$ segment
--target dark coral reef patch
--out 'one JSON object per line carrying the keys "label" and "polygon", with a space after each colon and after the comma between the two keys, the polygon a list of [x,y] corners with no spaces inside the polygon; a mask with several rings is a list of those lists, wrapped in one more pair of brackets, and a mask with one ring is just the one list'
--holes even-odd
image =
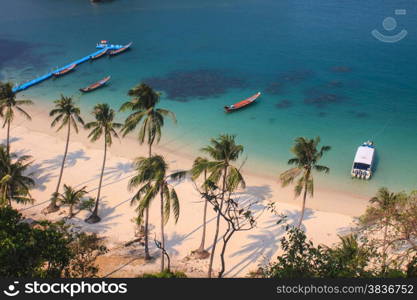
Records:
{"label": "dark coral reef patch", "polygon": [[153,77],[142,80],[157,90],[163,91],[166,95],[168,99],[177,101],[186,102],[191,100],[213,98],[221,95],[233,88],[243,88],[246,84],[244,79],[226,75],[227,71],[219,70],[201,69],[199,70],[194,70],[174,71],[169,73],[162,77]]}
{"label": "dark coral reef patch", "polygon": [[275,107],[279,109],[285,109],[293,106],[293,103],[290,101],[285,99],[283,100],[282,100],[275,104]]}

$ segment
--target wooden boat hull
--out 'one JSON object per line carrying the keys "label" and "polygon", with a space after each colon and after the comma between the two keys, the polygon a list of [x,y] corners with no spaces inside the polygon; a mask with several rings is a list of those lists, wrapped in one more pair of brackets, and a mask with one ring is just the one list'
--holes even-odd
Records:
{"label": "wooden boat hull", "polygon": [[224,108],[226,113],[229,113],[243,108],[248,106],[253,103],[260,97],[261,93],[259,91],[258,93],[246,99],[236,103],[232,105],[226,106]]}
{"label": "wooden boat hull", "polygon": [[119,49],[110,51],[109,54],[109,56],[113,56],[117,55],[126,51],[130,48],[133,43],[134,42],[130,42],[130,43]]}
{"label": "wooden boat hull", "polygon": [[69,67],[58,72],[54,73],[53,74],[54,77],[59,77],[67,74],[75,69],[76,65],[74,64],[70,66]]}
{"label": "wooden boat hull", "polygon": [[78,89],[82,92],[85,93],[93,91],[106,85],[110,79],[111,77],[112,76],[107,76],[101,80],[88,86],[84,88]]}
{"label": "wooden boat hull", "polygon": [[106,55],[108,51],[106,48],[105,50],[104,50],[96,55],[95,56],[91,56],[91,60],[95,60],[100,58]]}

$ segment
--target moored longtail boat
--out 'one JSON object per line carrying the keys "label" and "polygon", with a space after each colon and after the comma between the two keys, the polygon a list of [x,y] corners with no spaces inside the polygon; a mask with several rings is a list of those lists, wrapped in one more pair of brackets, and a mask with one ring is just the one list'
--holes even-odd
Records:
{"label": "moored longtail boat", "polygon": [[73,64],[69,66],[68,67],[57,72],[53,73],[53,76],[57,77],[62,76],[68,73],[73,70],[76,66],[76,64]]}
{"label": "moored longtail boat", "polygon": [[249,105],[253,103],[258,98],[262,95],[261,94],[259,91],[258,93],[246,99],[231,105],[227,106],[224,107],[226,113],[231,112],[240,109]]}
{"label": "moored longtail boat", "polygon": [[133,43],[134,42],[130,42],[130,43],[124,46],[123,47],[116,50],[113,50],[109,51],[109,55],[112,56],[119,54],[129,49],[130,47]]}
{"label": "moored longtail boat", "polygon": [[82,92],[90,92],[95,90],[103,86],[110,80],[111,76],[107,76],[101,80],[86,87],[79,90]]}
{"label": "moored longtail boat", "polygon": [[107,54],[108,50],[109,49],[105,49],[103,50],[97,54],[93,56],[90,57],[92,61],[93,60],[97,59]]}

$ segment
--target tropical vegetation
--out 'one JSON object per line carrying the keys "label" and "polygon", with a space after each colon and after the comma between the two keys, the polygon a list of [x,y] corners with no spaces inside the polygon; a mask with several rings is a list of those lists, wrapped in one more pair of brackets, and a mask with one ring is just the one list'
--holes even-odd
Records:
{"label": "tropical vegetation", "polygon": [[86,124],[85,127],[86,129],[91,130],[88,136],[91,142],[95,142],[102,138],[103,138],[104,149],[104,153],[103,160],[100,177],[98,188],[97,196],[93,212],[85,221],[88,223],[98,223],[101,219],[98,215],[98,210],[101,192],[103,177],[107,155],[107,149],[111,146],[113,142],[113,138],[120,138],[116,130],[122,128],[122,124],[115,122],[115,111],[110,108],[108,104],[98,104],[94,106],[93,114],[96,120]]}
{"label": "tropical vegetation", "polygon": [[168,174],[168,166],[163,157],[158,155],[154,155],[146,158],[142,157],[137,158],[134,163],[136,174],[129,182],[128,188],[131,190],[138,189],[130,202],[137,205],[138,217],[140,224],[145,211],[149,208],[153,200],[158,197],[160,198],[160,240],[157,246],[161,251],[161,272],[165,271],[165,256],[168,260],[168,270],[170,269],[169,258],[166,251],[165,244],[165,239],[164,226],[169,220],[171,213],[173,214],[176,222],[178,221],[180,210],[180,203],[174,187],[168,182],[185,176],[185,172],[172,174]]}
{"label": "tropical vegetation", "polygon": [[284,187],[296,181],[294,189],[295,195],[297,197],[303,194],[301,211],[299,221],[297,227],[300,228],[303,221],[305,212],[307,195],[314,197],[314,186],[313,171],[324,173],[329,173],[330,169],[326,166],[318,164],[324,154],[330,150],[331,146],[323,146],[318,149],[320,141],[320,137],[310,139],[302,137],[297,137],[291,151],[296,157],[289,159],[288,164],[296,166],[282,173],[279,178],[281,183]]}
{"label": "tropical vegetation", "polygon": [[84,126],[84,122],[80,114],[80,109],[74,102],[72,98],[61,95],[60,99],[54,101],[56,107],[50,111],[49,115],[54,118],[51,124],[51,128],[52,127],[58,126],[57,131],[59,131],[66,126],[67,128],[67,132],[65,148],[57,184],[55,191],[52,196],[50,205],[46,208],[46,212],[53,212],[58,210],[59,208],[56,203],[57,198],[59,194],[59,190],[62,179],[66,159],[68,151],[69,144],[71,132],[72,127],[77,134],[79,130],[78,126]]}
{"label": "tropical vegetation", "polygon": [[[30,119],[29,114],[20,107],[32,103],[28,100],[17,100],[10,83],[0,83],[0,112],[6,132],[5,145],[0,145],[0,266],[0,276],[53,278],[62,277],[93,277],[98,275],[97,257],[107,252],[102,240],[97,235],[78,232],[66,222],[85,209],[92,213],[84,222],[93,223],[100,221],[98,211],[108,150],[114,139],[136,132],[139,144],[147,144],[148,157],[137,157],[133,162],[133,174],[128,183],[128,190],[132,192],[131,204],[137,208],[136,224],[145,225],[144,258],[151,258],[148,245],[149,227],[149,209],[156,202],[160,218],[159,239],[155,236],[154,243],[160,254],[160,272],[141,275],[147,278],[186,278],[184,273],[171,270],[171,260],[166,241],[165,228],[172,216],[176,224],[180,215],[180,200],[174,185],[187,177],[193,181],[203,203],[199,245],[193,252],[198,259],[208,259],[207,277],[212,277],[214,273],[214,258],[220,259],[220,268],[217,277],[226,276],[226,255],[229,243],[237,232],[252,230],[256,226],[259,212],[255,207],[256,201],[242,201],[240,194],[246,185],[241,169],[245,161],[242,157],[244,146],[238,144],[234,135],[222,134],[210,140],[209,144],[201,149],[203,155],[195,158],[191,170],[171,172],[165,157],[153,153],[153,146],[160,141],[165,118],[170,117],[175,123],[175,115],[170,111],[157,107],[160,95],[146,84],[138,85],[128,92],[132,99],[121,106],[121,111],[130,113],[123,124],[116,122],[116,112],[107,104],[96,104],[92,113],[94,120],[84,124],[80,110],[71,97],[62,96],[54,102],[55,106],[50,115],[53,119],[51,126],[59,130],[66,128],[66,142],[57,184],[47,210],[54,211],[60,205],[68,207],[68,213],[60,222],[36,221],[24,217],[11,205],[34,203],[31,191],[36,185],[32,169],[32,157],[10,151],[10,129],[16,111]],[[331,146],[320,146],[320,137],[312,138],[297,137],[291,151],[295,155],[287,163],[293,167],[282,173],[279,178],[283,186],[294,184],[295,197],[302,196],[302,206],[297,226],[286,225],[286,217],[278,213],[274,206],[271,210],[279,217],[276,223],[285,223],[283,230],[285,234],[280,243],[280,254],[250,275],[263,278],[304,278],[321,277],[326,278],[349,277],[417,277],[417,193],[394,192],[382,187],[370,201],[366,212],[358,218],[351,233],[340,237],[339,242],[333,246],[316,245],[308,239],[302,227],[308,196],[314,197],[314,173],[328,173],[330,168],[320,163]],[[85,184],[72,186],[65,184],[61,187],[72,129],[77,133],[82,126],[89,131],[88,136],[91,142],[103,141],[103,155],[96,199],[89,198]],[[214,211],[214,233],[212,237],[207,237],[209,207]],[[212,243],[206,246],[208,238],[212,238]]]}
{"label": "tropical vegetation", "polygon": [[[123,136],[124,136],[138,129],[137,134],[137,139],[141,145],[145,143],[148,145],[148,157],[151,157],[152,153],[152,146],[160,141],[164,124],[164,117],[170,117],[175,123],[176,120],[175,114],[168,110],[156,107],[160,100],[160,94],[147,85],[142,83],[129,90],[127,95],[131,97],[131,100],[122,104],[120,111],[125,112],[130,112],[130,115],[126,119],[122,128]],[[149,210],[145,208],[144,225],[144,229],[145,259],[149,260],[151,257],[149,253],[149,243],[148,239],[149,233]]]}
{"label": "tropical vegetation", "polygon": [[33,175],[29,172],[29,168],[32,163],[31,156],[26,155],[20,156],[14,153],[8,153],[6,148],[2,145],[0,145],[0,206],[4,206],[7,205],[11,207],[13,202],[22,204],[33,203],[34,200],[31,195],[30,189],[35,186],[35,182],[31,176]]}
{"label": "tropical vegetation", "polygon": [[30,100],[16,100],[16,94],[13,90],[13,85],[10,83],[4,83],[0,82],[0,115],[4,120],[3,124],[3,128],[7,127],[6,128],[6,145],[7,153],[10,153],[10,128],[15,116],[15,112],[18,112],[31,121],[31,116],[21,106],[27,105],[31,105],[34,103]]}

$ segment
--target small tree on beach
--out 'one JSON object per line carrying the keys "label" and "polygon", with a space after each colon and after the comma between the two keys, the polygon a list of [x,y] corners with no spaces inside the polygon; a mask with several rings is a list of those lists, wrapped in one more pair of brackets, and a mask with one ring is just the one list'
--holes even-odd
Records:
{"label": "small tree on beach", "polygon": [[182,178],[186,175],[186,172],[179,172],[168,175],[168,166],[163,157],[158,155],[154,155],[147,158],[141,157],[137,158],[134,163],[136,174],[129,182],[128,186],[129,190],[138,189],[133,197],[132,196],[131,204],[137,204],[138,217],[139,221],[143,218],[145,210],[149,209],[150,205],[155,198],[160,197],[160,211],[161,221],[160,225],[161,233],[161,240],[158,245],[161,250],[161,272],[165,270],[165,240],[164,227],[168,221],[172,211],[176,222],[178,221],[180,210],[179,200],[175,189],[170,185],[169,180],[176,180]]}
{"label": "small tree on beach", "polygon": [[[126,119],[122,129],[123,137],[140,127],[137,133],[137,139],[141,145],[146,142],[148,145],[148,157],[151,157],[153,144],[159,142],[161,138],[161,130],[164,124],[164,117],[171,117],[174,122],[176,122],[175,114],[168,110],[156,107],[160,100],[160,95],[149,86],[143,83],[127,91],[128,95],[133,98],[121,105],[120,111],[125,112],[129,111],[130,115]],[[145,259],[150,259],[148,244],[149,226],[149,213],[146,208],[144,221],[145,251]]]}
{"label": "small tree on beach", "polygon": [[24,204],[29,203],[34,203],[29,190],[35,185],[35,181],[29,176],[33,175],[27,171],[32,162],[28,162],[31,158],[31,156],[21,156],[19,157],[13,153],[9,154],[3,145],[0,145],[0,206],[11,206],[13,201]]}
{"label": "small tree on beach", "polygon": [[[241,199],[233,192],[237,189],[237,185],[241,184],[239,177],[232,176],[227,179],[227,197],[224,201],[223,209],[220,209],[221,193],[216,186],[212,186],[212,192],[205,194],[206,201],[212,205],[215,211],[219,213],[227,225],[225,232],[222,235],[223,244],[220,250],[220,257],[221,267],[217,278],[222,278],[226,269],[226,263],[225,256],[227,247],[231,239],[235,233],[239,232],[252,230],[256,225],[256,220],[261,214],[255,215],[253,208],[257,203],[259,201],[245,201]],[[219,191],[217,196],[215,191]]]}
{"label": "small tree on beach", "polygon": [[300,228],[304,217],[307,195],[314,196],[314,190],[313,171],[328,173],[330,170],[327,166],[319,165],[318,163],[325,153],[332,148],[329,146],[322,146],[319,151],[318,146],[320,142],[320,138],[310,139],[302,137],[295,138],[295,143],[291,150],[291,152],[296,156],[288,161],[288,165],[295,165],[295,167],[283,172],[280,176],[280,182],[284,187],[294,182],[298,177],[298,179],[295,185],[295,196],[298,197],[303,193],[303,199],[300,217],[297,228]]}
{"label": "small tree on beach", "polygon": [[80,108],[76,106],[72,98],[61,95],[60,99],[54,101],[55,105],[54,109],[50,111],[49,115],[54,118],[51,124],[51,127],[55,127],[59,124],[57,131],[59,131],[66,126],[67,128],[67,132],[66,143],[59,176],[57,184],[55,191],[52,196],[51,201],[47,208],[46,207],[46,212],[50,213],[58,210],[59,208],[56,203],[57,198],[59,194],[59,190],[62,178],[66,160],[70,138],[71,130],[72,127],[78,134],[78,124],[84,126],[84,122],[80,115]]}
{"label": "small tree on beach", "polygon": [[58,196],[59,201],[64,205],[68,205],[69,207],[69,211],[68,218],[70,219],[76,215],[76,213],[74,213],[74,206],[80,204],[83,197],[87,194],[86,187],[86,186],[82,187],[82,188],[77,190],[72,187],[65,184],[64,185],[64,192]]}
{"label": "small tree on beach", "polygon": [[216,139],[211,139],[209,145],[200,150],[211,157],[212,159],[207,166],[210,174],[206,182],[211,185],[215,185],[219,187],[219,194],[216,199],[218,204],[214,208],[217,215],[216,218],[216,228],[210,258],[208,272],[208,277],[211,278],[215,252],[219,234],[221,213],[224,207],[230,200],[231,193],[239,187],[245,188],[245,181],[238,168],[232,165],[232,162],[235,162],[243,151],[243,146],[236,144],[234,135],[229,135],[225,134]]}
{"label": "small tree on beach", "polygon": [[92,213],[85,221],[88,223],[96,223],[101,220],[98,214],[98,209],[102,184],[103,175],[104,173],[107,154],[107,148],[112,145],[113,137],[119,138],[116,129],[120,129],[123,125],[114,121],[115,115],[115,111],[110,108],[108,104],[98,104],[94,106],[93,114],[96,120],[88,123],[85,126],[86,129],[91,130],[88,136],[91,142],[95,142],[103,136],[104,144],[104,153],[103,160],[100,177],[98,189],[97,196],[94,209]]}
{"label": "small tree on beach", "polygon": [[7,127],[6,145],[7,153],[10,154],[10,130],[11,124],[14,119],[15,111],[20,113],[29,120],[31,120],[31,116],[20,106],[26,105],[30,105],[34,103],[30,100],[16,100],[16,94],[13,90],[13,85],[10,83],[0,83],[0,115],[4,120],[3,124],[3,128]]}
{"label": "small tree on beach", "polygon": [[365,212],[359,219],[357,230],[365,243],[370,245],[378,251],[381,260],[374,264],[380,266],[382,276],[387,277],[392,276],[394,270],[400,268],[405,268],[407,264],[413,264],[417,254],[417,195],[415,191],[408,195],[404,192],[394,193],[385,188],[381,188],[370,201],[370,205]]}

